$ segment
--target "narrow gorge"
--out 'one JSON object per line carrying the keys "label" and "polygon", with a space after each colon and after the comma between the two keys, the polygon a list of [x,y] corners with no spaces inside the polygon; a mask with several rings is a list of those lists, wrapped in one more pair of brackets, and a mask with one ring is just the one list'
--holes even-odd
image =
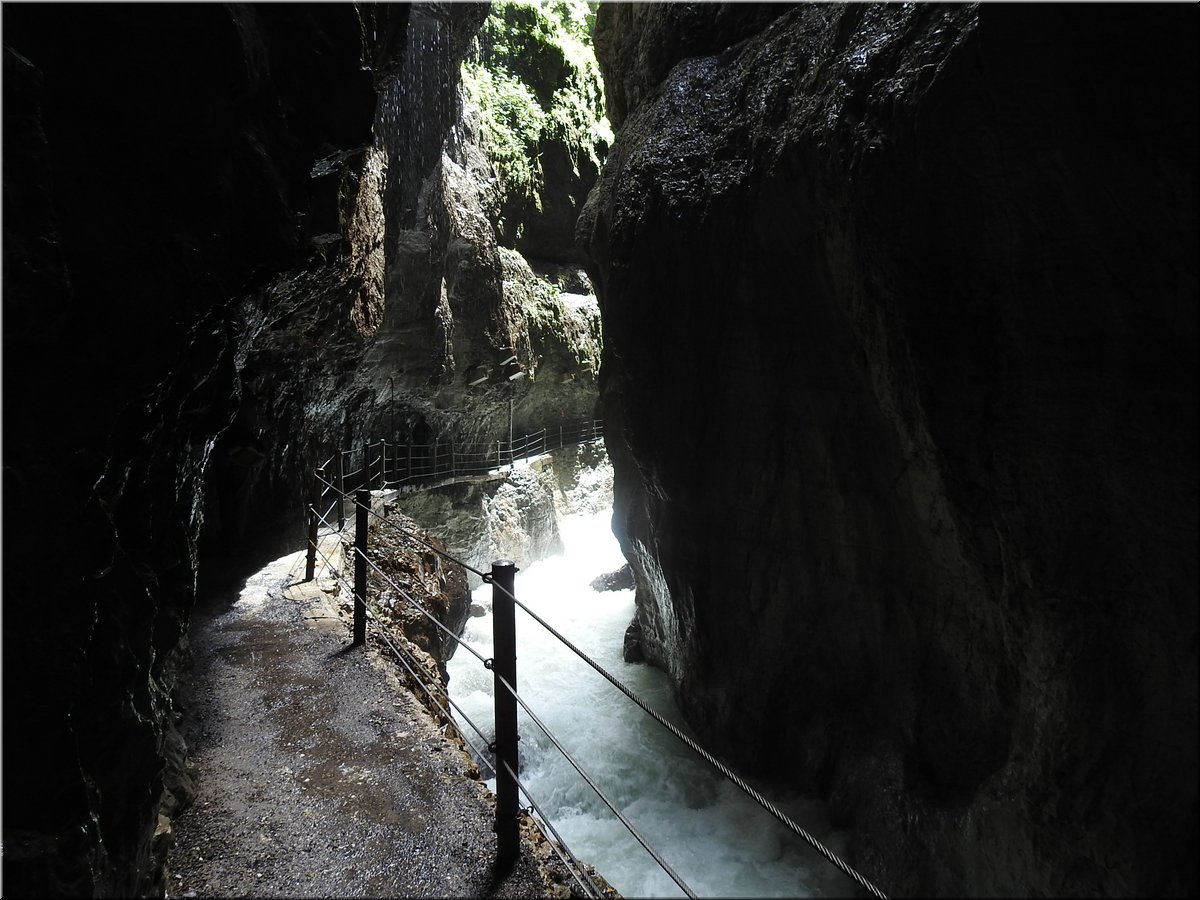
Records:
{"label": "narrow gorge", "polygon": [[[892,896],[1197,894],[1197,537],[1196,6],[1189,5],[590,3],[4,5],[3,886],[6,896],[163,896],[167,822],[189,802],[178,688],[189,661],[189,617],[199,597],[304,544],[304,497],[321,460],[369,440],[494,442],[561,423],[601,420],[613,473],[613,531],[634,576],[634,611],[609,636],[656,670],[696,736],[742,772],[823,803],[850,860]],[[556,551],[553,500],[601,455],[585,448],[543,475],[409,496],[403,510],[470,560]]]}

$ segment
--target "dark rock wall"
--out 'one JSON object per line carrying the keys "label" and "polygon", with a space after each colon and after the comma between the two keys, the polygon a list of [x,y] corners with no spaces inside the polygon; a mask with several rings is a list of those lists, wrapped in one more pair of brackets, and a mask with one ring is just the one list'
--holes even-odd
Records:
{"label": "dark rock wall", "polygon": [[890,893],[1196,893],[1196,835],[1196,11],[1190,6],[855,5],[733,10],[719,5],[603,5],[595,37],[618,139],[578,225],[605,320],[602,403],[617,482],[614,524],[636,574],[643,651],[674,677],[682,705],[707,742],[742,765],[827,797],[862,869]]}
{"label": "dark rock wall", "polygon": [[476,4],[192,5],[24,5],[4,8],[4,884],[7,894],[137,895],[160,892],[170,818],[188,799],[174,685],[187,658],[187,620],[197,594],[300,544],[310,471],[339,447],[387,435],[406,441],[424,416],[427,432],[508,437],[510,400],[518,410],[569,407],[573,418],[592,417],[595,379],[572,392],[548,379],[545,391],[498,376],[483,400],[472,404],[459,379],[474,347],[502,358],[516,348],[530,371],[560,337],[532,340],[516,305],[505,303],[503,269],[490,225],[471,203],[480,189],[450,135],[461,114],[455,89],[459,63],[487,8]]}
{"label": "dark rock wall", "polygon": [[[361,353],[372,286],[361,245],[370,208],[358,188],[376,102],[369,73],[361,68],[362,28],[353,6],[217,6],[28,5],[4,8],[4,886],[7,894],[138,895],[160,892],[165,834],[158,809],[173,815],[185,787],[173,692],[198,579],[244,551],[275,552],[299,532],[301,486],[348,402],[341,385]],[[352,154],[334,177],[312,179],[314,160],[337,152]],[[326,250],[356,243],[331,261]]]}
{"label": "dark rock wall", "polygon": [[618,128],[641,100],[657,86],[681,58],[719,52],[754,33],[796,4],[789,3],[679,3],[668,5],[653,3],[614,4],[597,17],[593,41],[604,81],[607,115],[614,128]]}

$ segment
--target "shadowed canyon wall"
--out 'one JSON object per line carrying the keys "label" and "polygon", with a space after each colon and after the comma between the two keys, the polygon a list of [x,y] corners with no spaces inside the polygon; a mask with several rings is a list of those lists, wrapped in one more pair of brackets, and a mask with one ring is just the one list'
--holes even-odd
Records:
{"label": "shadowed canyon wall", "polygon": [[601,7],[594,36],[617,140],[577,227],[604,317],[602,404],[616,477],[615,528],[635,571],[642,650],[673,677],[681,704],[705,740],[742,766],[828,798],[836,821],[851,829],[857,866],[891,894],[1194,894],[1196,890],[1197,531],[1196,10],[1191,6],[613,4]]}
{"label": "shadowed canyon wall", "polygon": [[[294,492],[315,451],[306,411],[329,359],[305,362],[299,348],[322,330],[351,346],[361,342],[350,320],[363,284],[346,268],[317,265],[311,239],[338,228],[338,187],[309,182],[313,160],[330,149],[369,144],[374,92],[360,65],[360,30],[353,10],[312,7],[47,5],[4,8],[4,880],[6,894],[137,895],[161,891],[158,867],[166,838],[155,839],[161,800],[170,814],[186,796],[173,693],[206,529],[213,558],[248,540],[280,541],[300,521]],[[325,298],[290,335],[283,332],[300,304]]]}
{"label": "shadowed canyon wall", "polygon": [[[187,622],[200,584],[216,584],[301,544],[303,498],[312,467],[342,446],[424,423],[428,431],[507,437],[509,401],[532,420],[550,410],[592,418],[596,376],[567,378],[599,349],[596,315],[571,312],[543,297],[547,321],[531,329],[504,275],[526,265],[499,253],[491,223],[468,204],[480,188],[467,176],[457,84],[459,62],[487,7],[476,4],[89,5],[4,6],[4,886],[7,894],[128,896],[159,893],[171,817],[189,799],[174,687],[187,657]],[[489,383],[488,417],[467,397],[459,359],[473,346],[495,353],[515,347],[530,373],[540,364],[556,377]],[[396,331],[409,334],[406,352],[385,351]]]}

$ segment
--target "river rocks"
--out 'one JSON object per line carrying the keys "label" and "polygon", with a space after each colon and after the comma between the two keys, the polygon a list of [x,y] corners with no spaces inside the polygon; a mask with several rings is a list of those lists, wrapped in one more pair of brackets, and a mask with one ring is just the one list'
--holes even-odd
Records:
{"label": "river rocks", "polygon": [[484,502],[483,517],[486,524],[485,539],[488,555],[493,559],[508,559],[525,566],[541,558],[561,553],[562,546],[552,494],[549,473],[540,473],[530,469],[515,469]]}
{"label": "river rocks", "polygon": [[[471,601],[465,569],[441,555],[448,549],[440,537],[425,530],[416,522],[392,508],[382,520],[371,522],[367,541],[372,560],[378,568],[368,567],[368,596],[378,598],[374,604],[383,619],[397,628],[407,642],[420,650],[422,663],[429,669],[427,683],[438,684],[444,691],[446,680],[445,662],[453,656],[458,644],[450,635],[460,636],[471,613]],[[347,580],[353,579],[353,553],[346,553],[344,569]],[[430,617],[442,624],[446,631],[434,624]],[[413,685],[415,693],[420,691],[419,685]]]}
{"label": "river rocks", "polygon": [[[520,568],[563,551],[558,518],[577,512],[587,512],[608,505],[611,496],[612,470],[602,446],[596,443],[564,448],[493,480],[474,483],[463,482],[396,496],[395,506],[423,526],[437,532],[452,553],[479,570],[487,572],[495,559],[512,559]],[[471,572],[468,576],[473,589],[483,582]]]}
{"label": "river rocks", "polygon": [[[523,567],[539,559],[561,552],[562,547],[554,501],[553,477],[550,471],[521,467],[500,479],[478,483],[462,483],[398,496],[395,502],[407,515],[428,528],[435,528],[452,553],[481,571],[489,571],[494,560],[509,559]],[[472,588],[483,582],[473,573],[470,578]]]}
{"label": "river rocks", "polygon": [[1058,9],[983,6],[817,5],[780,9],[766,26],[723,34],[709,5],[602,6],[596,37],[618,139],[578,225],[604,315],[603,414],[616,476],[615,527],[636,576],[643,653],[673,676],[681,704],[707,743],[750,769],[827,796],[862,868],[890,893],[1195,893],[1196,607],[1195,9],[1095,8],[1085,20]]}
{"label": "river rocks", "polygon": [[560,516],[572,514],[597,512],[612,505],[613,471],[604,443],[598,440],[587,443],[566,447],[553,455],[553,470],[555,478],[554,498],[556,507]]}
{"label": "river rocks", "polygon": [[617,570],[597,576],[590,584],[593,590],[601,591],[629,590],[635,588],[635,581],[631,568],[628,563]]}
{"label": "river rocks", "polygon": [[626,663],[640,663],[646,661],[642,637],[642,628],[640,620],[636,616],[624,632],[622,655]]}

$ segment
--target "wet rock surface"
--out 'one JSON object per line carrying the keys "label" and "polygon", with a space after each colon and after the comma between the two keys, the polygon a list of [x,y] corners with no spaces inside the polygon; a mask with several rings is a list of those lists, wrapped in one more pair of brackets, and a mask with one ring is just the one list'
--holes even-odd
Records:
{"label": "wet rock surface", "polygon": [[328,576],[302,585],[303,557],[299,553],[265,570],[243,594],[215,597],[196,611],[192,631],[194,667],[182,697],[187,716],[183,731],[191,752],[191,774],[198,788],[193,804],[171,823],[175,846],[168,867],[168,896],[397,896],[524,897],[552,895],[527,845],[511,874],[494,873],[493,805],[472,761],[397,680],[395,666],[379,653],[377,638],[368,637],[368,646],[351,647],[348,623],[329,599],[336,586]]}
{"label": "wet rock surface", "polygon": [[[435,528],[454,554],[476,568],[487,572],[495,559],[511,559],[520,565],[562,550],[549,477],[523,467],[492,481],[456,484],[399,496],[394,500],[397,507],[426,527]],[[468,577],[472,588],[483,582],[473,573]]]}
{"label": "wet rock surface", "polygon": [[595,39],[618,136],[577,230],[604,313],[603,414],[616,476],[614,526],[637,577],[641,652],[673,675],[682,707],[705,741],[744,765],[828,797],[835,818],[852,829],[855,861],[888,892],[926,894],[1195,893],[1196,800],[1196,16],[1194,7],[1094,7],[1083,20],[1056,6],[821,4],[782,7],[764,28],[718,30],[716,4],[602,5]]}
{"label": "wet rock surface", "polygon": [[605,591],[626,590],[635,588],[635,580],[631,567],[627,564],[614,571],[600,575],[591,582],[592,589],[598,591]]}
{"label": "wet rock surface", "polygon": [[[610,502],[612,473],[603,445],[599,441],[588,444],[564,447],[529,465],[521,463],[495,480],[459,483],[396,496],[392,504],[443,540],[454,555],[483,572],[489,570],[493,560],[510,559],[521,568],[536,560],[562,552],[562,542],[558,525],[559,516],[602,508]],[[482,583],[476,574],[468,573],[469,584],[473,589]]]}

